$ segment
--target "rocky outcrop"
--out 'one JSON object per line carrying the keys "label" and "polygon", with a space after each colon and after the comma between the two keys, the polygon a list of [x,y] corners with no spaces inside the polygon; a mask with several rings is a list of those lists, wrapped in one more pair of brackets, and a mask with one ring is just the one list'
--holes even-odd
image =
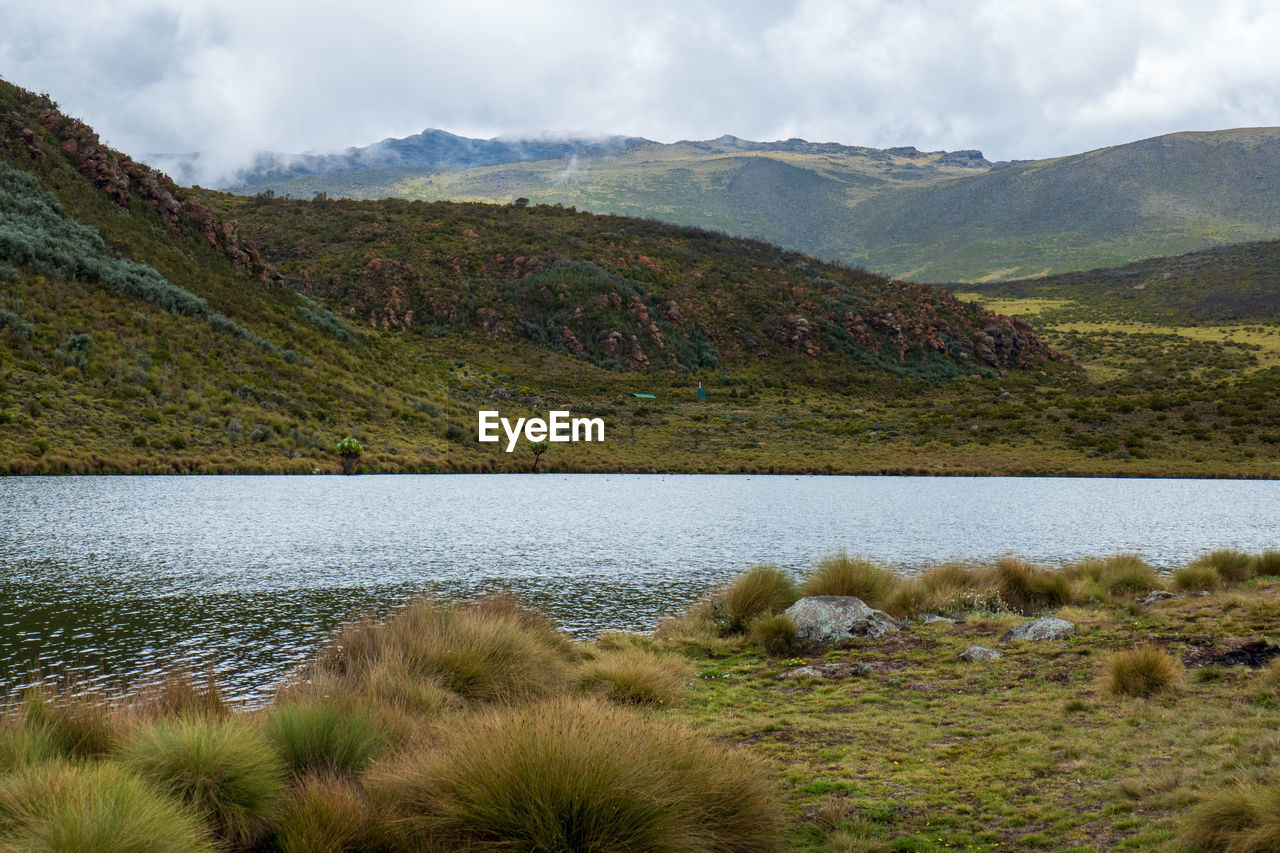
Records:
{"label": "rocky outcrop", "polygon": [[998,651],[975,645],[968,648],[957,657],[964,662],[982,662],[994,660],[1001,658],[1002,654]]}
{"label": "rocky outcrop", "polygon": [[1008,632],[1001,638],[1001,642],[1010,642],[1019,640],[1040,641],[1062,640],[1076,632],[1075,623],[1065,620],[1051,617],[1034,620],[1018,626]]}
{"label": "rocky outcrop", "polygon": [[900,625],[888,614],[870,607],[858,598],[850,596],[809,596],[801,599],[785,611],[796,627],[797,640],[803,643],[830,644],[853,638],[867,638],[874,639],[899,631]]}
{"label": "rocky outcrop", "polygon": [[102,144],[97,134],[87,124],[63,115],[47,97],[24,93],[17,109],[12,110],[0,120],[0,151],[20,149],[28,157],[47,167],[61,159],[114,203],[127,209],[132,201],[140,201],[152,207],[166,226],[176,231],[189,227],[198,233],[212,249],[224,255],[234,266],[263,281],[277,280],[280,276],[264,262],[257,245],[241,236],[236,222],[221,220],[196,198],[187,195],[166,175]]}

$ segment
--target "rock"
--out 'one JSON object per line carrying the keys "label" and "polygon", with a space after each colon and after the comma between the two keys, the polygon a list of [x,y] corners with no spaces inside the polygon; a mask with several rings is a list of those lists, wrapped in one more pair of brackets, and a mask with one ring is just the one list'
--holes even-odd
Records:
{"label": "rock", "polygon": [[781,675],[781,679],[789,679],[805,677],[819,679],[829,679],[863,677],[871,675],[873,670],[870,664],[862,663],[835,662],[829,663],[813,664],[796,668]]}
{"label": "rock", "polygon": [[1051,617],[1031,621],[1018,626],[1007,633],[1001,638],[1001,642],[1009,642],[1017,640],[1046,641],[1051,640],[1061,640],[1075,633],[1076,629],[1075,624],[1066,620]]}
{"label": "rock", "polygon": [[1159,601],[1179,598],[1176,594],[1167,590],[1153,590],[1143,599],[1138,603],[1146,607]]}
{"label": "rock", "polygon": [[973,663],[974,662],[988,661],[1001,658],[1002,654],[997,651],[976,645],[971,646],[958,656],[960,660]]}
{"label": "rock", "polygon": [[930,613],[920,615],[919,620],[925,624],[944,623],[955,624],[956,620],[951,618]]}
{"label": "rock", "polygon": [[848,596],[809,596],[801,599],[785,611],[796,627],[798,641],[812,643],[833,643],[855,637],[864,637],[874,639],[899,630],[900,625],[886,613],[872,608],[856,597]]}

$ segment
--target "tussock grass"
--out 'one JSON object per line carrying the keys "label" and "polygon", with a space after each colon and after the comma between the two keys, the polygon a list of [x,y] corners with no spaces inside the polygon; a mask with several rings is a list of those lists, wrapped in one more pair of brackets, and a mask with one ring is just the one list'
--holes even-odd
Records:
{"label": "tussock grass", "polygon": [[46,729],[26,724],[19,716],[8,716],[0,722],[0,773],[6,773],[22,767],[49,762],[63,756],[57,744]]}
{"label": "tussock grass", "polygon": [[1280,576],[1280,550],[1265,550],[1255,557],[1254,575],[1261,577],[1269,577]]}
{"label": "tussock grass", "polygon": [[382,819],[361,789],[352,781],[325,775],[310,775],[305,777],[291,790],[281,806],[273,840],[281,853],[331,853],[335,851],[387,849],[387,829]]}
{"label": "tussock grass", "polygon": [[792,619],[784,613],[758,617],[751,625],[750,640],[767,654],[776,657],[784,657],[795,653],[797,641],[797,629]]}
{"label": "tussock grass", "polygon": [[83,765],[56,762],[24,768],[0,781],[0,847],[6,850],[90,851],[166,851],[172,853],[211,853],[215,849],[198,817],[118,765],[105,762]]}
{"label": "tussock grass", "polygon": [[125,743],[119,756],[124,765],[206,816],[217,837],[227,843],[251,846],[267,837],[285,781],[285,767],[266,738],[241,719],[214,720],[208,718],[188,717],[176,719],[162,719],[139,728]]}
{"label": "tussock grass", "polygon": [[1176,688],[1182,676],[1182,665],[1165,650],[1151,645],[1144,645],[1131,650],[1118,651],[1109,657],[1106,663],[1105,680],[1107,690],[1112,694],[1137,697],[1146,697],[1170,691]]}
{"label": "tussock grass", "polygon": [[[316,673],[335,676],[349,691],[385,694],[389,685],[415,680],[430,682],[471,702],[509,702],[540,697],[566,688],[576,653],[571,643],[542,616],[522,608],[507,598],[492,598],[461,606],[442,606],[425,600],[406,606],[384,622],[364,622],[348,627],[322,652],[315,666]],[[430,704],[441,698],[428,688],[429,696],[403,696],[411,704]]]}
{"label": "tussock grass", "polygon": [[89,758],[108,754],[117,745],[121,723],[116,706],[103,697],[66,693],[51,696],[39,687],[26,691],[21,708],[25,728],[43,731],[58,753],[69,758]]}
{"label": "tussock grass", "polygon": [[1140,595],[1163,586],[1154,568],[1135,554],[1122,553],[1103,559],[1086,559],[1063,567],[1062,573],[1068,580],[1082,583],[1081,597],[1118,597],[1122,595]]}
{"label": "tussock grass", "polygon": [[799,598],[796,581],[789,574],[773,566],[756,566],[736,577],[723,592],[720,597],[722,629],[728,633],[744,633],[755,618],[784,611]]}
{"label": "tussock grass", "polygon": [[372,794],[394,813],[404,846],[416,849],[579,850],[767,851],[781,849],[780,813],[764,775],[750,757],[702,738],[684,728],[596,702],[560,699],[519,708],[499,709],[465,725],[445,727],[437,746],[380,769],[368,780]]}
{"label": "tussock grass", "polygon": [[359,773],[374,759],[384,752],[388,745],[387,735],[374,718],[358,709],[340,706],[335,703],[312,702],[277,706],[268,714],[265,723],[265,732],[293,773],[299,775],[314,771],[343,775]]}
{"label": "tussock grass", "polygon": [[822,559],[814,571],[806,577],[803,586],[803,595],[808,596],[828,595],[857,597],[873,608],[883,609],[903,581],[902,577],[892,570],[881,566],[868,559],[840,553]]}
{"label": "tussock grass", "polygon": [[146,718],[171,717],[190,715],[218,718],[226,717],[231,711],[212,668],[207,668],[201,676],[184,666],[176,666],[155,681],[141,685],[136,691],[138,699],[134,706],[139,715]]}
{"label": "tussock grass", "polygon": [[933,566],[922,573],[920,577],[921,582],[927,591],[944,599],[953,597],[964,590],[975,588],[980,581],[981,571],[975,567],[967,564],[951,562]]}
{"label": "tussock grass", "polygon": [[1070,583],[1063,573],[1049,570],[1013,557],[1003,557],[997,561],[993,569],[995,585],[1001,598],[1011,608],[1024,615],[1032,615],[1040,611],[1059,607],[1071,601]]}
{"label": "tussock grass", "polygon": [[1273,784],[1263,785],[1247,782],[1240,782],[1206,798],[1192,810],[1188,818],[1185,839],[1193,849],[1208,851],[1225,851],[1229,853],[1272,853],[1280,848],[1280,787]]}
{"label": "tussock grass", "polygon": [[1179,592],[1202,591],[1216,591],[1222,587],[1223,579],[1218,568],[1212,564],[1196,562],[1177,569],[1172,573],[1173,588]]}
{"label": "tussock grass", "polygon": [[693,671],[687,660],[631,646],[601,652],[598,656],[582,665],[577,681],[579,689],[598,694],[609,700],[624,704],[651,705],[669,704],[679,699],[684,692],[685,682],[692,677]]}
{"label": "tussock grass", "polygon": [[697,601],[682,613],[661,619],[654,632],[654,640],[660,644],[678,649],[684,653],[694,655],[720,654],[732,647],[733,643],[722,635],[720,626],[717,622],[717,614],[723,609],[714,595]]}
{"label": "tussock grass", "polygon": [[1256,574],[1257,562],[1250,554],[1234,549],[1217,549],[1195,560],[1187,568],[1211,567],[1216,569],[1223,582],[1229,584],[1237,584],[1251,579]]}

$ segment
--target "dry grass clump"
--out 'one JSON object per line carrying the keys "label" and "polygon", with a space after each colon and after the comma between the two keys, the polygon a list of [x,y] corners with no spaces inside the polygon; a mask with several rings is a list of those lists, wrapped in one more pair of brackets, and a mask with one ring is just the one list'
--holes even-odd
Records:
{"label": "dry grass clump", "polygon": [[223,694],[212,667],[207,668],[202,675],[198,675],[184,665],[177,665],[156,680],[136,687],[133,709],[139,716],[146,718],[170,717],[191,715],[221,718],[230,714],[231,709]]}
{"label": "dry grass clump", "polygon": [[184,717],[155,721],[136,730],[119,751],[123,765],[206,816],[217,837],[225,843],[251,846],[263,840],[269,833],[279,799],[285,788],[285,767],[267,739],[243,720]]}
{"label": "dry grass clump", "polygon": [[713,595],[696,602],[681,614],[661,619],[654,632],[653,638],[658,644],[676,648],[687,654],[695,655],[718,654],[726,652],[732,645],[732,641],[723,636],[716,615],[722,609]]}
{"label": "dry grass clump", "polygon": [[597,694],[611,701],[623,704],[648,705],[670,704],[680,698],[693,671],[687,660],[669,655],[664,655],[633,646],[602,651],[596,658],[583,663],[576,683],[580,690]]}
{"label": "dry grass clump", "polygon": [[1106,662],[1105,681],[1107,690],[1112,694],[1139,697],[1146,697],[1173,690],[1181,680],[1182,672],[1181,664],[1164,649],[1150,645],[1143,645],[1131,650],[1122,650],[1111,655]]}
{"label": "dry grass clump", "polygon": [[[540,615],[524,609],[505,597],[494,597],[463,606],[443,606],[425,600],[408,605],[383,622],[364,622],[346,628],[317,659],[311,678],[330,676],[348,692],[386,694],[389,683],[429,682],[467,700],[477,702],[501,702],[537,698],[566,688],[575,651],[570,641]],[[424,697],[406,696],[405,701],[421,703]]]}
{"label": "dry grass clump", "polygon": [[215,849],[198,817],[117,764],[108,763],[76,764],[53,762],[24,768],[0,780],[0,847],[6,850],[85,851],[167,851],[171,853],[210,853]]}
{"label": "dry grass clump", "polygon": [[265,733],[295,775],[301,775],[311,772],[325,772],[336,775],[357,774],[387,749],[388,737],[374,717],[357,708],[343,707],[331,702],[310,702],[277,706],[270,711],[265,720]]}
{"label": "dry grass clump", "polygon": [[758,617],[752,624],[750,632],[750,640],[767,654],[776,657],[784,657],[795,653],[797,642],[797,629],[792,619],[784,613]]}
{"label": "dry grass clump", "polygon": [[719,596],[719,616],[723,631],[727,633],[744,633],[756,618],[784,611],[798,600],[799,596],[795,580],[787,573],[773,566],[756,566],[736,577]]}
{"label": "dry grass clump", "polygon": [[273,839],[276,848],[285,853],[333,853],[337,851],[387,849],[386,838],[387,830],[382,819],[359,786],[352,781],[326,775],[310,775],[300,780],[281,805]]}
{"label": "dry grass clump", "polygon": [[1273,853],[1280,848],[1280,786],[1240,782],[1210,796],[1193,809],[1188,818],[1185,840],[1193,849],[1233,853]]}
{"label": "dry grass clump", "polygon": [[851,557],[843,552],[822,559],[815,570],[806,577],[803,586],[803,596],[855,596],[873,608],[883,609],[903,581],[899,574],[862,557]]}
{"label": "dry grass clump", "polygon": [[499,851],[566,850],[771,851],[781,849],[781,814],[764,773],[747,755],[702,738],[683,727],[592,701],[560,699],[516,708],[502,708],[462,725],[444,727],[436,746],[379,769],[368,781],[372,796],[390,810],[403,847],[414,849],[481,849]]}
{"label": "dry grass clump", "polygon": [[1071,601],[1071,592],[1069,580],[1063,573],[1046,569],[1013,557],[1003,557],[998,560],[992,570],[994,585],[1003,601],[1011,608],[1024,615],[1032,615],[1043,610],[1054,609]]}
{"label": "dry grass clump", "polygon": [[1242,583],[1253,578],[1257,568],[1257,563],[1254,557],[1245,552],[1234,549],[1218,549],[1198,558],[1190,564],[1188,568],[1212,567],[1216,569],[1223,583],[1230,584]]}
{"label": "dry grass clump", "polygon": [[1179,592],[1202,591],[1215,591],[1221,588],[1223,581],[1222,577],[1217,567],[1210,564],[1197,562],[1177,569],[1172,574],[1173,588]]}

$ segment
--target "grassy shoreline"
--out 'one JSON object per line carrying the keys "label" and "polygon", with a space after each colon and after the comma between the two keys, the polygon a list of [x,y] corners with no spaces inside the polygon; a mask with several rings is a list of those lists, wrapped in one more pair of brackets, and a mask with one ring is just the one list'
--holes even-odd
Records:
{"label": "grassy shoreline", "polygon": [[[908,578],[865,559],[833,555],[801,579],[767,567],[753,568],[648,635],[609,633],[592,642],[571,641],[541,616],[499,596],[454,605],[418,602],[381,621],[350,624],[264,708],[234,708],[209,680],[182,676],[109,698],[49,692],[16,697],[0,725],[0,841],[22,845],[56,837],[89,839],[73,849],[113,849],[100,839],[162,830],[172,849],[385,850],[416,849],[621,849],[620,837],[642,849],[855,851],[972,849],[1119,850],[1267,849],[1280,818],[1269,805],[1280,773],[1280,740],[1274,725],[1280,690],[1280,647],[1271,647],[1280,615],[1280,552],[1246,554],[1220,549],[1163,577],[1134,556],[1086,559],[1053,570],[1007,557],[989,565],[945,564]],[[825,646],[797,643],[780,612],[800,594],[853,594],[901,621],[897,633]],[[1008,629],[1048,614],[1072,621],[1077,631],[1060,641],[1001,641]],[[974,644],[1001,652],[999,659],[969,663],[958,655]],[[663,819],[635,806],[664,791]],[[537,820],[521,821],[549,800],[561,803]],[[512,774],[512,756],[535,771],[528,779]],[[121,800],[118,810],[101,807],[104,791]]]}

